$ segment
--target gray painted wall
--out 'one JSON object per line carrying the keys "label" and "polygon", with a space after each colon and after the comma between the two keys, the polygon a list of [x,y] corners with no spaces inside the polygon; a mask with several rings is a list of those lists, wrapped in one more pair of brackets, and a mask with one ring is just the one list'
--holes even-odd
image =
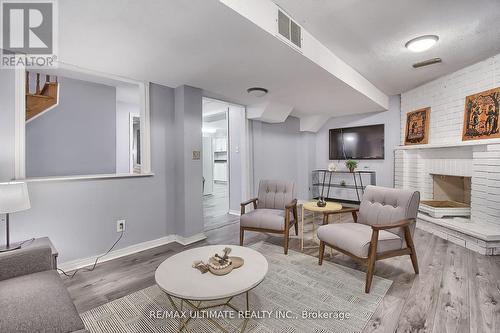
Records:
{"label": "gray painted wall", "polygon": [[113,87],[95,83],[60,77],[59,82],[59,104],[51,110],[26,124],[26,177],[34,177],[101,174],[114,174],[116,169],[116,89]]}
{"label": "gray painted wall", "polygon": [[[385,159],[369,161],[361,160],[358,165],[358,169],[367,169],[376,171],[378,185],[392,187],[394,180],[394,147],[398,146],[400,141],[398,128],[400,128],[400,95],[395,96],[391,96],[389,102],[389,110],[384,112],[340,117],[330,119],[316,134],[316,159],[315,168],[321,168],[325,169],[331,161],[329,159],[329,129],[336,128],[351,127],[378,124],[385,124]],[[334,161],[338,166],[338,168],[345,168],[344,161]]]}
{"label": "gray painted wall", "polygon": [[168,149],[176,150],[175,167],[176,209],[176,220],[185,222],[182,224],[178,225],[177,233],[183,236],[193,235],[203,231],[202,188],[202,159],[193,160],[193,151],[201,152],[202,148],[202,94],[201,89],[185,86],[175,87],[175,134],[176,140],[175,145],[168,145]]}
{"label": "gray painted wall", "polygon": [[314,160],[314,134],[301,132],[299,130],[299,119],[294,117],[290,117],[283,123],[273,124],[256,121],[252,121],[253,135],[253,173],[254,185],[253,194],[258,194],[258,185],[261,179],[294,180],[297,188],[297,198],[306,200],[309,196],[309,176]]}
{"label": "gray painted wall", "polygon": [[[127,219],[125,235],[116,248],[120,248],[172,234],[184,223],[175,219],[175,213],[177,194],[174,187],[176,176],[174,169],[175,153],[172,148],[175,142],[174,127],[174,89],[153,84],[150,89],[152,170],[155,173],[154,177],[101,180],[88,180],[35,182],[28,184],[32,206],[28,211],[12,214],[11,219],[11,235],[14,242],[34,237],[49,236],[60,253],[60,262],[92,256],[106,251],[118,236],[116,229],[116,219]],[[7,181],[14,177],[13,171],[5,172],[14,161],[2,160],[0,167],[2,174],[0,181]],[[13,119],[14,108],[1,109],[0,116],[2,127],[5,119]],[[2,137],[1,144],[7,147],[14,147],[14,136],[12,130],[12,135]],[[10,80],[4,80],[2,76],[0,92],[14,84]],[[4,228],[0,228],[0,240],[5,239]],[[9,95],[7,99],[11,99],[14,95]],[[6,103],[2,97],[2,106]]]}
{"label": "gray painted wall", "polygon": [[[295,181],[297,186],[297,198],[306,199],[310,198],[311,174],[312,170],[326,168],[330,162],[328,154],[329,138],[329,128],[349,127],[376,124],[385,124],[385,160],[367,161],[359,161],[359,168],[377,171],[377,185],[392,187],[394,170],[393,148],[399,144],[400,96],[391,96],[389,110],[384,112],[332,118],[316,133],[300,132],[299,127],[299,119],[290,116],[284,123],[272,124],[252,120],[253,136],[252,142],[253,150],[253,170],[254,196],[257,192],[259,179],[279,179]],[[344,168],[343,161],[335,162],[340,168]]]}

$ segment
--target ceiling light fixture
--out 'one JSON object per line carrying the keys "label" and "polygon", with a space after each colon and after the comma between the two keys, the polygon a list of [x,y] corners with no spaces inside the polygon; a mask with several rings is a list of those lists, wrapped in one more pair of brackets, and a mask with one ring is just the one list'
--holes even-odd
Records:
{"label": "ceiling light fixture", "polygon": [[405,45],[406,48],[413,52],[422,52],[427,50],[434,46],[439,39],[439,37],[435,35],[425,35],[409,40]]}
{"label": "ceiling light fixture", "polygon": [[247,93],[255,97],[261,97],[265,96],[268,92],[268,90],[264,88],[258,87],[247,88]]}
{"label": "ceiling light fixture", "polygon": [[412,65],[414,68],[418,68],[428,66],[434,64],[443,62],[441,58],[433,58],[420,62],[416,63]]}

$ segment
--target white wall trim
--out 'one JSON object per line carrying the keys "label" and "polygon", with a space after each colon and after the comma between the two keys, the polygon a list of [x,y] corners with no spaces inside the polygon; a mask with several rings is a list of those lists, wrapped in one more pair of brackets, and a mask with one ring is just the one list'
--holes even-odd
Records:
{"label": "white wall trim", "polygon": [[241,213],[235,210],[229,210],[229,212],[228,212],[230,215],[241,216]]}
{"label": "white wall trim", "polygon": [[15,69],[15,176],[16,179],[24,179],[26,171],[25,164],[25,140],[26,108],[25,101],[26,73],[24,67],[19,67]]}
{"label": "white wall trim", "polygon": [[178,235],[175,235],[175,242],[176,242],[182,245],[187,245],[203,240],[207,238],[207,237],[203,232],[190,236],[186,237]]}
{"label": "white wall trim", "polygon": [[[133,254],[153,248],[176,242],[184,246],[206,239],[206,236],[203,232],[192,236],[186,237],[178,235],[171,235],[156,239],[136,244],[112,251],[103,258],[99,259],[99,263],[105,262]],[[96,258],[102,254],[86,258],[69,261],[58,265],[58,268],[67,272],[89,266],[94,264]]]}
{"label": "white wall trim", "polygon": [[[140,89],[144,91],[141,95],[141,107],[140,111],[141,119],[140,125],[141,129],[141,173],[152,173],[151,164],[151,143],[150,120],[150,83],[148,82],[146,83],[139,83]],[[146,135],[142,135],[143,132]]]}
{"label": "white wall trim", "polygon": [[69,176],[53,177],[34,177],[23,180],[28,183],[35,182],[45,182],[66,181],[70,181],[93,180],[118,179],[129,178],[133,178],[150,177],[154,176],[154,173],[143,173],[139,174],[110,174],[88,175]]}

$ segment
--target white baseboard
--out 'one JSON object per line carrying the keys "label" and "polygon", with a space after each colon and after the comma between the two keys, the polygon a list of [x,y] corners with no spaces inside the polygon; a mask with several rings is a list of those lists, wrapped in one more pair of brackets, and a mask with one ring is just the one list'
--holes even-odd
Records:
{"label": "white baseboard", "polygon": [[[185,246],[202,240],[206,238],[206,236],[203,232],[195,235],[187,237],[176,235],[171,235],[148,241],[136,244],[112,251],[105,256],[99,259],[99,263],[104,262],[122,257],[153,248],[175,242]],[[58,264],[58,267],[66,272],[93,265],[98,256],[88,257],[89,258],[78,259]]]}
{"label": "white baseboard", "polygon": [[178,235],[175,235],[175,241],[180,244],[183,245],[187,245],[203,240],[207,238],[207,237],[203,232],[198,234],[197,234],[187,237],[182,236]]}
{"label": "white baseboard", "polygon": [[241,216],[241,212],[234,210],[229,210],[229,212],[228,212],[230,215]]}

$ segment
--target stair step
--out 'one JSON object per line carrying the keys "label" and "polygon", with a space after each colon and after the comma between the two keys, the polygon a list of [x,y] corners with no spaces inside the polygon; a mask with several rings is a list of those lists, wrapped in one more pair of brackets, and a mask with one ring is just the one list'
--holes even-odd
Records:
{"label": "stair step", "polygon": [[54,99],[54,97],[42,95],[30,94],[26,94],[26,96],[35,97],[35,98],[48,99]]}
{"label": "stair step", "polygon": [[58,104],[58,86],[57,77],[55,78],[55,82],[51,81],[51,77],[49,75],[45,75],[45,82],[41,90],[40,87],[40,73],[36,73],[36,93],[30,93],[30,74],[32,73],[27,72],[26,79],[26,120],[27,122],[37,116],[42,114],[51,108]]}

